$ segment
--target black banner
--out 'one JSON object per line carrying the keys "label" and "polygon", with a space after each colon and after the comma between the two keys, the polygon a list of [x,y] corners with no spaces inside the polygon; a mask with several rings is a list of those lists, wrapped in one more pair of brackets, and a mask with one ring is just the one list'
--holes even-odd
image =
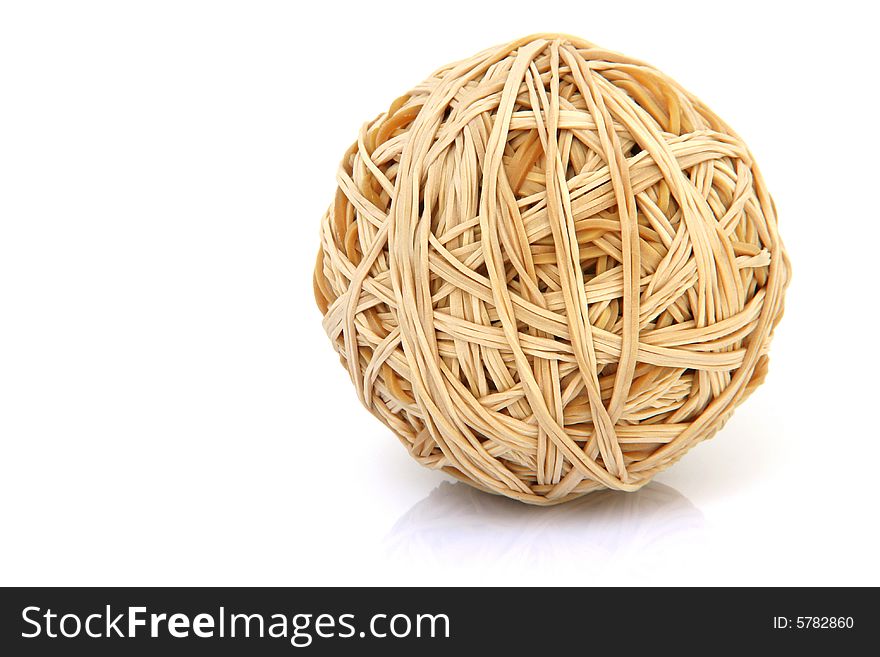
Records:
{"label": "black banner", "polygon": [[686,654],[724,649],[856,649],[873,635],[879,609],[871,589],[806,589],[452,588],[11,588],[0,592],[0,655],[90,655],[297,654],[330,655],[367,653],[437,655],[453,650],[491,649],[491,654],[549,654],[574,648],[585,654],[600,648],[619,651],[672,650]]}

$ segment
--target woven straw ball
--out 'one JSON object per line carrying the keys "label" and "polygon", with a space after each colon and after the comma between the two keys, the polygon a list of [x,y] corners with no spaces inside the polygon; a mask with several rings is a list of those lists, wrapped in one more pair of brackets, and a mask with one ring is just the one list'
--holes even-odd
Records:
{"label": "woven straw ball", "polygon": [[670,78],[650,66],[570,36],[538,35],[511,42],[442,68],[393,103],[385,113],[365,125],[341,162],[335,199],[324,216],[314,286],[324,326],[364,405],[393,431],[418,463],[442,470],[481,489],[536,504],[556,504],[598,489],[636,490],[698,442],[712,436],[765,377],[770,336],[781,315],[790,266],[778,233],[774,204],[745,144],[722,120]]}

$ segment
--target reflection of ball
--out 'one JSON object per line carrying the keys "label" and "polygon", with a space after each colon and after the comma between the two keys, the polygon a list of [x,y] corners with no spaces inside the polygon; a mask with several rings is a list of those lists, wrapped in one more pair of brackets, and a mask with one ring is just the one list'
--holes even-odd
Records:
{"label": "reflection of ball", "polygon": [[537,504],[557,503],[601,487],[634,491],[698,442],[712,435],[765,376],[770,335],[781,315],[790,266],[778,234],[773,203],[745,145],[718,117],[669,78],[647,65],[571,37],[544,35],[517,40],[438,70],[366,126],[342,160],[336,198],[323,219],[314,287],[326,330],[351,375],[363,404],[392,429],[419,463],[445,471],[480,488]]}
{"label": "reflection of ball", "polygon": [[605,489],[551,509],[526,507],[504,498],[487,495],[459,483],[443,482],[397,521],[384,542],[388,556],[397,561],[413,561],[427,567],[432,559],[439,565],[453,564],[458,568],[474,567],[482,572],[490,568],[497,571],[546,565],[555,568],[563,561],[598,559],[604,564],[611,558],[626,558],[638,555],[639,560],[661,559],[671,552],[679,551],[683,541],[693,548],[703,543],[704,516],[690,501],[674,489],[654,481],[632,495]]}

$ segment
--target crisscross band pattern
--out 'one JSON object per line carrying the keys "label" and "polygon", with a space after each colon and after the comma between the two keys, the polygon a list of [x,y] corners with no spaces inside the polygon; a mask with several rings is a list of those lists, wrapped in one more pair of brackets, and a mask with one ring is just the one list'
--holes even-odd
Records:
{"label": "crisscross band pattern", "polygon": [[335,200],[323,218],[314,286],[325,329],[350,374],[362,403],[394,432],[416,460],[486,490],[536,504],[555,504],[599,488],[635,491],[698,442],[714,434],[765,376],[770,337],[781,315],[790,267],[778,234],[774,205],[746,146],[734,132],[697,99],[655,68],[570,36],[538,35],[512,42],[442,68],[365,126],[341,163]]}

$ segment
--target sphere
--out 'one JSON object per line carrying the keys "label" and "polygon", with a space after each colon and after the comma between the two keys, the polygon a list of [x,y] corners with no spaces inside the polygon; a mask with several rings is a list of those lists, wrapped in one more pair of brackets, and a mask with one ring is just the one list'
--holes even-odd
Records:
{"label": "sphere", "polygon": [[779,236],[774,205],[752,156],[740,138],[704,104],[654,67],[568,35],[535,35],[500,46],[441,68],[366,125],[341,162],[335,199],[324,216],[313,288],[326,330],[363,404],[392,430],[415,459],[481,489],[535,504],[555,504],[598,489],[637,490],[697,443],[713,435],[766,376],[771,334],[780,318],[791,267]]}

